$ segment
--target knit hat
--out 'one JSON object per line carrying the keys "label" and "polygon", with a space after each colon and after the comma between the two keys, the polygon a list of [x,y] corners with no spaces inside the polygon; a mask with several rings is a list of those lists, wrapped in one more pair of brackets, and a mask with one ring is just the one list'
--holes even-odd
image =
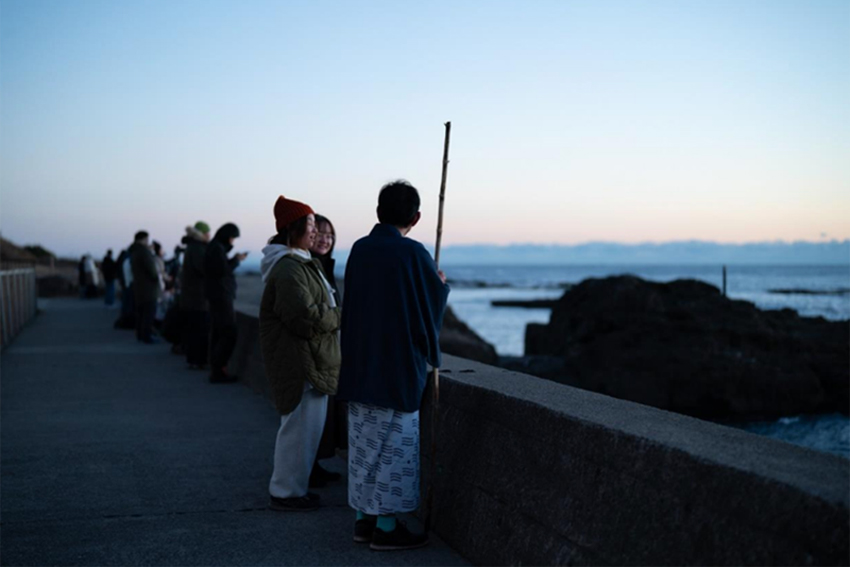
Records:
{"label": "knit hat", "polygon": [[281,195],[276,202],[274,206],[274,214],[276,222],[276,228],[278,233],[290,224],[310,214],[314,214],[313,210],[309,205],[296,201],[287,199]]}
{"label": "knit hat", "polygon": [[199,221],[195,223],[194,228],[203,234],[209,233],[211,229],[210,230],[210,226],[206,223],[202,221]]}

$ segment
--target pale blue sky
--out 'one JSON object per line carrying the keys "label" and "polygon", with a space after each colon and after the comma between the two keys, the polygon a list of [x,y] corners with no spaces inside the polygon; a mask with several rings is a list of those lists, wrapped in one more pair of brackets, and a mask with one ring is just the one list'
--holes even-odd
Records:
{"label": "pale blue sky", "polygon": [[0,4],[0,230],[15,242],[41,242],[63,255],[126,245],[137,228],[146,228],[169,248],[179,240],[184,226],[202,218],[214,226],[233,220],[243,229],[241,247],[257,252],[273,230],[272,206],[278,194],[305,201],[335,221],[343,248],[372,227],[378,187],[397,176],[407,178],[423,192],[423,224],[411,235],[428,243],[434,239],[444,120],[453,121],[445,243],[715,240],[737,242],[850,238],[850,1],[704,1],[359,2],[2,0]]}

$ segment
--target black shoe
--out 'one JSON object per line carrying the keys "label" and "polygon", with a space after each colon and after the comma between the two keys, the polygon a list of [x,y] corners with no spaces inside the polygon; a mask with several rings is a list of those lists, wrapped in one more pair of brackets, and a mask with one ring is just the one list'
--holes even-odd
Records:
{"label": "black shoe", "polygon": [[429,543],[427,533],[417,534],[411,533],[403,522],[397,521],[396,527],[393,531],[388,533],[378,528],[374,529],[370,549],[377,551],[406,550],[422,547]]}
{"label": "black shoe", "polygon": [[354,542],[359,543],[370,543],[372,540],[374,532],[376,528],[377,520],[377,516],[372,516],[360,520],[356,520],[354,528]]}
{"label": "black shoe", "polygon": [[270,496],[269,508],[276,511],[307,512],[317,510],[320,506],[320,497],[314,494],[308,493],[308,495],[300,497],[280,498]]}
{"label": "black shoe", "polygon": [[337,481],[343,476],[339,473],[329,471],[320,466],[318,463],[315,463],[311,472],[309,479],[309,488],[322,488],[329,482]]}

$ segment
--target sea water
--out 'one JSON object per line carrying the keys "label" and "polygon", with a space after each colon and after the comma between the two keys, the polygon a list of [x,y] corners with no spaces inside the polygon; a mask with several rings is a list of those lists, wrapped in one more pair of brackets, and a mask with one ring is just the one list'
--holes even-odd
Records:
{"label": "sea water", "polygon": [[[479,266],[471,267],[446,265],[442,268],[453,283],[449,303],[460,318],[488,342],[492,343],[500,355],[520,356],[524,354],[525,327],[529,323],[548,323],[551,310],[491,306],[493,300],[557,299],[563,295],[565,285],[577,284],[586,279],[629,274],[653,281],[666,282],[684,278],[696,279],[722,288],[722,266]],[[775,293],[770,290],[805,290],[813,292],[834,292],[850,289],[850,265],[844,266],[728,266],[727,271],[727,294],[730,298],[750,301],[762,309],[790,308],[807,317],[820,316],[830,320],[850,320],[850,294],[795,294]],[[737,423],[733,426],[766,436],[850,458],[850,418],[840,414],[814,416],[790,416],[767,422]]]}
{"label": "sea water", "polygon": [[[531,322],[548,323],[550,309],[491,307],[491,301],[499,299],[556,299],[563,295],[565,286],[577,284],[586,279],[631,274],[650,281],[667,282],[685,278],[701,280],[717,287],[722,288],[722,268],[718,266],[476,266],[472,267],[447,265],[442,267],[453,284],[449,302],[459,317],[504,355],[519,356],[524,354],[525,325]],[[727,294],[730,298],[750,301],[762,309],[790,308],[807,317],[821,316],[831,320],[850,320],[850,293],[832,294],[794,294],[774,293],[770,290],[805,290],[822,293],[850,289],[850,265],[844,266],[730,266],[727,270]]]}

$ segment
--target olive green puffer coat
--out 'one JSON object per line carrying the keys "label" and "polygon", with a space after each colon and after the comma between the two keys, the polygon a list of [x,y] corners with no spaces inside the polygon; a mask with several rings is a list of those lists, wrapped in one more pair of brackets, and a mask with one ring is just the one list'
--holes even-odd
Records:
{"label": "olive green puffer coat", "polygon": [[271,268],[261,301],[259,323],[260,340],[266,373],[275,405],[281,415],[290,414],[301,401],[305,380],[323,394],[336,394],[340,364],[340,349],[338,335],[340,324],[340,307],[331,307],[327,289],[320,274],[321,266],[317,260],[308,260],[292,255],[286,255]]}

